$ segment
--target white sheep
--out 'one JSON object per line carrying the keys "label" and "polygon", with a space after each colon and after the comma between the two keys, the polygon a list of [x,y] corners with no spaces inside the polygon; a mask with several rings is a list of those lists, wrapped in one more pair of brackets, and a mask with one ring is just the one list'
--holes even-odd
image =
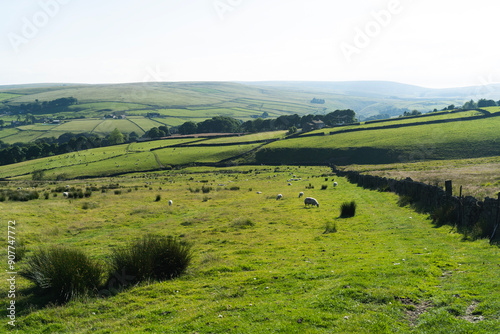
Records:
{"label": "white sheep", "polygon": [[169,206],[172,206],[173,202],[172,200],[169,200],[168,204],[169,202]]}
{"label": "white sheep", "polygon": [[301,192],[299,194],[299,198],[301,198],[304,194],[305,193]]}
{"label": "white sheep", "polygon": [[304,199],[305,206],[312,205],[317,205],[315,206],[319,207],[319,204],[317,200],[311,197],[308,197]]}
{"label": "white sheep", "polygon": [[65,197],[69,197],[69,192],[63,192],[63,196]]}
{"label": "white sheep", "polygon": [[335,187],[339,184],[336,182],[335,182],[333,183],[333,187]]}
{"label": "white sheep", "polygon": [[276,200],[279,200],[283,198],[283,195],[282,194],[278,194]]}
{"label": "white sheep", "polygon": [[292,186],[292,184],[290,183],[288,183],[288,186]]}

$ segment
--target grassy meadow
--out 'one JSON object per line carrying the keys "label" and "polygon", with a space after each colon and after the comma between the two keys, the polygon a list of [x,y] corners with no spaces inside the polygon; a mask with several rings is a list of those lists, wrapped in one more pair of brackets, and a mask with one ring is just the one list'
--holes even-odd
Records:
{"label": "grassy meadow", "polygon": [[274,142],[266,146],[264,151],[256,161],[262,163],[303,163],[307,162],[326,163],[330,162],[338,165],[359,164],[377,164],[429,160],[462,159],[495,156],[499,155],[498,145],[500,140],[500,117],[437,124],[424,124],[417,126],[369,130],[314,137],[293,138]]}
{"label": "grassy meadow", "polygon": [[[27,247],[27,257],[38,248],[56,244],[80,249],[104,265],[114,249],[149,233],[175,236],[192,245],[193,260],[186,275],[170,281],[141,283],[111,295],[105,285],[100,292],[106,297],[82,297],[62,305],[48,303],[47,298],[40,296],[28,281],[16,276],[16,325],[13,329],[23,333],[103,333],[126,332],[209,333],[269,333],[491,333],[500,331],[500,304],[494,292],[498,289],[499,248],[484,241],[467,242],[450,227],[436,227],[427,216],[415,212],[409,207],[400,207],[394,194],[365,190],[332,175],[327,167],[248,166],[225,168],[192,167],[181,170],[131,174],[119,177],[42,183],[37,188],[40,193],[50,192],[50,196],[27,202],[0,202],[2,225],[6,228],[7,220],[16,220],[16,240]],[[89,198],[67,199],[59,192],[52,192],[58,185],[67,185],[78,188],[97,187]],[[356,215],[351,218],[339,218],[341,203],[356,201]],[[317,199],[321,206],[306,208],[299,192]],[[7,286],[3,284],[0,290],[4,311],[7,303]],[[23,181],[12,181],[2,186],[11,188],[28,185]],[[11,329],[4,316],[3,331]],[[23,260],[16,264],[17,271],[23,268]],[[284,194],[282,200],[275,200],[278,193]],[[115,189],[99,190],[113,184]],[[340,184],[335,189],[332,185],[334,180]],[[6,245],[6,233],[0,239]]]}

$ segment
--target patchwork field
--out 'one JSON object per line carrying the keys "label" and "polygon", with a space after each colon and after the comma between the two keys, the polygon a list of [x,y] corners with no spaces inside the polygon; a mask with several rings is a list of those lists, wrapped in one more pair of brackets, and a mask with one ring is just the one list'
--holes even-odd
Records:
{"label": "patchwork field", "polygon": [[[9,220],[16,220],[16,241],[25,245],[28,257],[41,246],[60,245],[79,249],[104,265],[114,249],[148,233],[175,236],[192,246],[193,260],[186,274],[174,280],[161,282],[145,282],[111,294],[106,285],[100,291],[105,297],[84,297],[61,305],[51,304],[24,278],[16,276],[16,331],[33,333],[55,332],[64,333],[157,332],[182,333],[255,333],[272,332],[295,333],[491,333],[500,331],[500,304],[494,292],[498,287],[499,249],[486,241],[464,242],[461,235],[447,227],[437,228],[427,216],[399,206],[396,195],[362,189],[332,175],[327,167],[260,167],[188,168],[182,170],[132,174],[120,177],[43,183],[36,188],[42,194],[48,192],[50,196],[27,202],[0,202],[3,225]],[[96,187],[89,198],[66,199],[55,188],[67,184],[75,188]],[[339,218],[341,203],[354,200],[357,205],[355,217]],[[306,208],[299,192],[317,199],[321,206]],[[0,286],[2,309],[7,306],[7,285]],[[25,181],[2,183],[9,188],[27,186]],[[23,270],[23,260],[16,264],[16,270]],[[6,319],[1,326],[6,331],[9,326]],[[284,194],[282,200],[275,200],[278,193]],[[105,189],[111,183],[116,190]],[[339,187],[331,186],[335,179]],[[0,239],[6,245],[5,234]]]}

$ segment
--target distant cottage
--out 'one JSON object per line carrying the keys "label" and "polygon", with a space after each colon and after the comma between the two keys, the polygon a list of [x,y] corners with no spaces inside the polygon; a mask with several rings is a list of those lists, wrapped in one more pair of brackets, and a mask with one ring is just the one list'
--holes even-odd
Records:
{"label": "distant cottage", "polygon": [[323,121],[317,120],[313,120],[313,121],[306,123],[303,127],[302,131],[305,132],[322,129],[323,128],[325,127],[325,123]]}

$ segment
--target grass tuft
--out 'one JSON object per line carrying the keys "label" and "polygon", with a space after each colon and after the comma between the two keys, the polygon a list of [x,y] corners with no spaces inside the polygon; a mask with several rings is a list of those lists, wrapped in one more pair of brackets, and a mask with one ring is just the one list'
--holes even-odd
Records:
{"label": "grass tuft", "polygon": [[337,227],[335,222],[328,222],[326,223],[325,232],[324,230],[323,234],[336,233],[337,231]]}
{"label": "grass tuft", "polygon": [[248,218],[239,218],[232,222],[231,226],[234,228],[240,229],[244,229],[255,226],[255,223]]}
{"label": "grass tuft", "polygon": [[96,291],[100,284],[103,273],[103,269],[100,265],[88,258],[82,251],[56,246],[46,249],[40,249],[27,259],[25,269],[21,271],[21,275],[31,281],[43,291],[49,291],[54,297],[56,301],[64,302],[81,295]]}
{"label": "grass tuft", "polygon": [[354,200],[350,202],[346,202],[342,203],[340,210],[341,209],[340,217],[343,218],[353,217],[355,214],[356,208],[357,206]]}
{"label": "grass tuft", "polygon": [[112,273],[107,281],[114,279],[114,273],[124,273],[129,277],[131,282],[138,282],[150,280],[156,280],[160,281],[175,278],[184,273],[190,263],[192,258],[191,247],[170,236],[167,237],[150,234],[134,242],[130,245],[114,250],[110,260],[111,269]]}

